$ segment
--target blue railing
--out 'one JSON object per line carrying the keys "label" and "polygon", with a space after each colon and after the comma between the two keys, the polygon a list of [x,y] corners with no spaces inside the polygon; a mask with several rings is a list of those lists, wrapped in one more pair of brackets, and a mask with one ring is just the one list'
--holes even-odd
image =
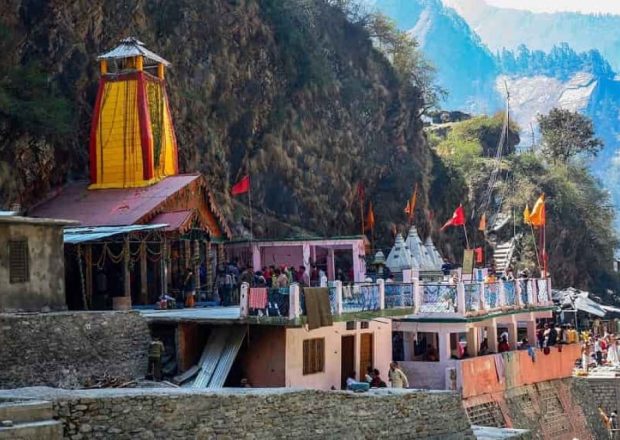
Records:
{"label": "blue railing", "polygon": [[521,304],[526,305],[528,304],[528,292],[529,284],[527,279],[518,279],[517,282],[520,288]]}
{"label": "blue railing", "polygon": [[419,309],[421,313],[452,313],[456,312],[456,304],[457,288],[455,285],[439,284],[426,284],[422,286],[422,303]]}
{"label": "blue railing", "polygon": [[547,286],[547,280],[545,279],[538,279],[537,281],[536,279],[537,289],[537,299],[539,304],[542,303],[547,303],[549,300],[549,296]]}
{"label": "blue railing", "polygon": [[470,284],[464,284],[465,302],[465,307],[467,312],[469,312],[481,310],[481,287],[480,283],[472,283]]}
{"label": "blue railing", "polygon": [[515,282],[513,281],[506,281],[503,283],[505,298],[506,305],[512,306],[517,305],[516,286]]}
{"label": "blue railing", "polygon": [[499,305],[499,301],[500,283],[486,283],[484,292],[485,302],[485,307],[489,309],[496,309]]}
{"label": "blue railing", "polygon": [[330,305],[331,313],[335,316],[338,312],[337,297],[337,288],[334,286],[329,286],[328,289]]}
{"label": "blue railing", "polygon": [[400,308],[413,308],[414,304],[414,285],[411,283],[387,283],[384,285],[385,299],[385,309]]}
{"label": "blue railing", "polygon": [[366,284],[364,285],[351,285],[342,287],[342,308],[345,313],[356,312],[380,310],[380,297],[379,286],[374,284]]}

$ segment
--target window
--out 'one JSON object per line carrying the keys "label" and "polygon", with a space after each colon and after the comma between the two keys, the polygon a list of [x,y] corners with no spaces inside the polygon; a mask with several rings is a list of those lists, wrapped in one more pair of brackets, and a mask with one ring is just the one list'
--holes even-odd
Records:
{"label": "window", "polygon": [[317,373],[324,371],[325,338],[316,338],[314,339],[308,339],[303,341],[303,374],[305,375]]}
{"label": "window", "polygon": [[354,321],[347,321],[346,324],[346,330],[356,330],[356,322]]}
{"label": "window", "polygon": [[369,329],[369,321],[361,321],[360,326],[361,329]]}
{"label": "window", "polygon": [[9,250],[9,273],[10,283],[23,283],[29,281],[29,265],[28,244],[27,240],[10,240],[8,244]]}

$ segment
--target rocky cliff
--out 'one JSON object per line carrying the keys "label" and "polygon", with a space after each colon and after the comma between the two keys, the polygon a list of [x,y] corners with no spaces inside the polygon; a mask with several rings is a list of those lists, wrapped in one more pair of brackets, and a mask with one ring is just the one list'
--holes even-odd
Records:
{"label": "rocky cliff", "polygon": [[235,202],[227,195],[230,185],[243,173],[250,171],[253,179],[253,204],[262,215],[255,222],[257,235],[278,236],[300,228],[322,234],[348,234],[359,231],[355,190],[358,182],[365,184],[367,196],[375,202],[378,235],[389,235],[390,219],[403,217],[401,203],[417,179],[428,189],[432,156],[424,141],[418,114],[422,103],[418,89],[400,81],[387,60],[374,49],[365,28],[347,20],[345,13],[325,0],[249,0],[244,2],[181,0],[175,2],[136,0],[118,1],[8,0],[0,4],[0,156],[0,201],[6,207],[12,203],[31,204],[68,179],[87,177],[88,132],[98,78],[96,56],[130,34],[173,63],[167,79],[183,172],[203,171],[232,221],[247,226],[245,200]]}

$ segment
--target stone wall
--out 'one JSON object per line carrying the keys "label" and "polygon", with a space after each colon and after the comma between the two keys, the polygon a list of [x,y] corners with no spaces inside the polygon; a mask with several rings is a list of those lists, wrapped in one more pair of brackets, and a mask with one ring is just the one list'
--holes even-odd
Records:
{"label": "stone wall", "polygon": [[614,410],[619,411],[620,409],[620,379],[584,378],[573,378],[571,385],[571,391],[577,402],[581,407],[585,415],[588,426],[592,432],[596,433],[595,438],[607,438],[607,432],[602,423],[598,408],[602,408],[607,414]]}
{"label": "stone wall", "polygon": [[57,414],[63,423],[65,438],[76,440],[96,438],[115,439],[268,439],[272,438],[337,439],[410,438],[443,439],[475,439],[458,395],[447,392],[429,392],[406,390],[380,390],[357,394],[340,391],[320,391],[285,389],[232,389],[213,391],[185,389],[112,389],[81,391],[66,391],[43,388],[0,391],[0,398],[23,397],[52,400]]}
{"label": "stone wall", "polygon": [[81,387],[90,376],[101,376],[106,373],[112,376],[130,379],[144,377],[147,366],[148,346],[151,340],[146,320],[134,312],[64,312],[59,313],[24,315],[0,314],[0,388],[8,388],[41,385],[70,388]]}
{"label": "stone wall", "polygon": [[[66,310],[65,297],[65,279],[63,245],[63,225],[67,223],[59,220],[33,219],[25,219],[21,217],[4,217],[0,222],[0,312],[35,311]],[[10,283],[9,256],[9,240],[27,241],[27,282]]]}
{"label": "stone wall", "polygon": [[465,399],[464,404],[472,424],[481,424],[500,427],[531,429],[532,437],[537,439],[578,438],[582,440],[603,438],[607,435],[601,423],[591,397],[584,393],[583,386],[574,385],[579,379],[568,378],[512,388],[504,392],[493,393]]}

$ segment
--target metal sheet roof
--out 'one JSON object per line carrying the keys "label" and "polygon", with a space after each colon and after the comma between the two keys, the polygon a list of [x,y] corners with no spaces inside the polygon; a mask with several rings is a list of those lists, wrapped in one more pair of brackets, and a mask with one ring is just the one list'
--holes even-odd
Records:
{"label": "metal sheet roof", "polygon": [[148,225],[140,225],[118,226],[108,227],[110,226],[96,227],[70,228],[64,229],[64,242],[67,244],[76,244],[96,241],[116,235],[128,233],[132,232],[162,229],[166,228],[167,224],[152,224]]}
{"label": "metal sheet roof", "polygon": [[105,59],[120,59],[138,56],[142,56],[147,60],[163,64],[166,66],[170,66],[170,62],[169,62],[160,56],[149,50],[144,47],[144,43],[133,37],[122,39],[119,45],[115,48],[101,55],[97,58],[98,60]]}
{"label": "metal sheet roof", "polygon": [[169,198],[200,177],[198,174],[170,176],[151,186],[135,188],[96,190],[88,190],[88,182],[79,182],[67,185],[59,194],[31,209],[29,215],[34,217],[61,218],[76,220],[83,226],[122,226],[140,223],[146,215],[154,211]]}
{"label": "metal sheet roof", "polygon": [[182,211],[167,212],[161,213],[155,216],[148,224],[164,224],[168,225],[165,230],[169,232],[176,231],[184,234],[191,225],[191,221],[194,216],[194,210],[180,210]]}

